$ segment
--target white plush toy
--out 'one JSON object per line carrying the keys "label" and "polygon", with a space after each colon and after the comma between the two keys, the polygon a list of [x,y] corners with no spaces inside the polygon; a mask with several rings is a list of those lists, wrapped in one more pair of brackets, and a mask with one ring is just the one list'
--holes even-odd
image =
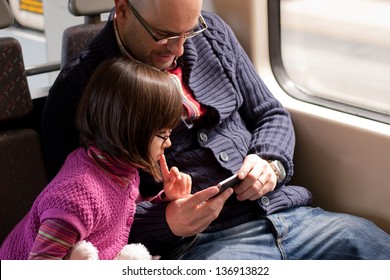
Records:
{"label": "white plush toy", "polygon": [[116,257],[115,259],[120,260],[149,260],[153,259],[149,252],[145,246],[139,243],[135,244],[129,244],[125,245]]}
{"label": "white plush toy", "polygon": [[[115,258],[115,260],[146,260],[157,259],[151,256],[149,252],[145,246],[141,244],[126,244]],[[73,248],[69,257],[69,260],[98,260],[98,252],[97,248],[90,243],[84,240],[75,244]]]}

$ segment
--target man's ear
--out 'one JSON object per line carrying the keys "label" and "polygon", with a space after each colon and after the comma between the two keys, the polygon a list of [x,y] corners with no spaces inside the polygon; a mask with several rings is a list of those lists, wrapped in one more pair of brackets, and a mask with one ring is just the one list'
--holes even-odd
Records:
{"label": "man's ear", "polygon": [[127,4],[126,0],[115,0],[115,10],[117,17],[118,18],[122,18],[126,17],[127,13],[128,13]]}
{"label": "man's ear", "polygon": [[128,11],[124,6],[119,6],[119,14],[124,17],[126,17],[126,15]]}

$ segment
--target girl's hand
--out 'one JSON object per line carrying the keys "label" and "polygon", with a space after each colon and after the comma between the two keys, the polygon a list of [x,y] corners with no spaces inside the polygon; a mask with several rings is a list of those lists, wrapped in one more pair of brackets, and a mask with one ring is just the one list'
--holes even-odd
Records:
{"label": "girl's hand", "polygon": [[164,183],[164,191],[166,196],[168,200],[172,201],[183,197],[190,194],[191,191],[192,181],[191,177],[188,175],[179,171],[177,167],[173,167],[169,170],[167,165],[166,160],[163,154],[160,159],[160,166]]}

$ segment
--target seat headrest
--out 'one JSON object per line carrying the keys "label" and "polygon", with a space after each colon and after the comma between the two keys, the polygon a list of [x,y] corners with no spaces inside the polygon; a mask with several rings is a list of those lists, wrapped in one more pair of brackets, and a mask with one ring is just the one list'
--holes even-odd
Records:
{"label": "seat headrest", "polygon": [[27,115],[32,110],[33,106],[25,70],[21,45],[17,39],[10,37],[0,38],[0,122],[21,118]]}
{"label": "seat headrest", "polygon": [[0,29],[6,28],[13,24],[13,20],[14,22],[14,17],[12,13],[9,5],[7,0],[0,0]]}
{"label": "seat headrest", "polygon": [[110,12],[114,6],[114,1],[112,0],[69,0],[69,6],[68,6],[70,13],[71,13],[76,16],[85,16],[101,14],[103,13]]}

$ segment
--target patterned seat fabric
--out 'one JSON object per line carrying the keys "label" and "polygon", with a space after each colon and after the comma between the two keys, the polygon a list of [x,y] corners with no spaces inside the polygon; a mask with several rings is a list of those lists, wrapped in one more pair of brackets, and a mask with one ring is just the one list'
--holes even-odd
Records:
{"label": "patterned seat fabric", "polygon": [[82,50],[102,29],[107,22],[100,22],[93,24],[82,24],[70,27],[65,30],[63,34],[62,42],[61,65],[62,68],[70,61],[78,56]]}
{"label": "patterned seat fabric", "polygon": [[77,57],[83,49],[103,28],[106,23],[105,21],[101,21],[101,15],[112,11],[114,7],[114,2],[111,0],[68,0],[68,11],[75,16],[83,16],[86,23],[69,27],[64,31],[62,41],[61,68],[62,68],[71,60]]}
{"label": "patterned seat fabric", "polygon": [[36,197],[40,193],[47,183],[47,178],[46,171],[43,159],[39,134],[28,126],[33,107],[25,71],[21,46],[17,40],[13,38],[8,37],[6,38],[0,38],[0,219],[1,223],[0,230],[0,244],[12,229],[23,217],[27,213]]}
{"label": "patterned seat fabric", "polygon": [[2,121],[19,118],[23,117],[32,110],[32,101],[31,99],[26,76],[20,43],[15,38],[0,38],[0,66],[1,64],[0,73],[0,121]]}

